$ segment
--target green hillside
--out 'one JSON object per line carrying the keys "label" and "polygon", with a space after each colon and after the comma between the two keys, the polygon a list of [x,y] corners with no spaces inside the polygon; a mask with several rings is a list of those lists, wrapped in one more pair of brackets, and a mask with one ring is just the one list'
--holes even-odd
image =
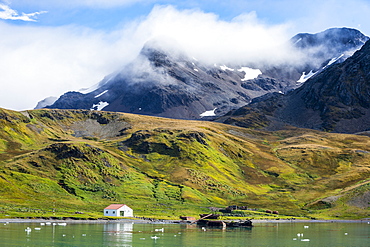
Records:
{"label": "green hillside", "polygon": [[277,210],[284,215],[324,218],[361,218],[369,215],[370,189],[370,138],[366,136],[337,134],[294,128],[276,132],[260,131],[212,122],[177,120],[137,115],[81,110],[35,110],[24,112],[17,112],[0,109],[0,217],[47,217],[52,216],[77,217],[102,217],[102,209],[110,203],[124,203],[130,205],[137,216],[152,216],[176,218],[180,215],[195,215],[210,212],[209,207],[224,207],[230,205],[247,206],[251,208]]}

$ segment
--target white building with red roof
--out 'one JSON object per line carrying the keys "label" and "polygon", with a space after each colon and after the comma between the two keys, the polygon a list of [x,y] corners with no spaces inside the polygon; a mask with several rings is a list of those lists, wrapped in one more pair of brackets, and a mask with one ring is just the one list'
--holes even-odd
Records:
{"label": "white building with red roof", "polygon": [[123,217],[133,217],[133,209],[124,204],[112,204],[110,205],[104,209],[104,216]]}

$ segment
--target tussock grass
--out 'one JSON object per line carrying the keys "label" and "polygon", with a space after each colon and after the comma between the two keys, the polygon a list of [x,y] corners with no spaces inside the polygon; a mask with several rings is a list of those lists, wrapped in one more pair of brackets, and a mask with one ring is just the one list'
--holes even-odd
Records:
{"label": "tussock grass", "polygon": [[[336,134],[294,128],[273,132],[255,130],[210,122],[177,120],[128,114],[79,110],[37,110],[21,113],[0,109],[0,204],[0,217],[7,215],[14,217],[66,217],[95,218],[102,217],[102,209],[111,203],[124,203],[130,205],[138,216],[176,219],[181,215],[196,216],[200,213],[211,212],[208,207],[224,207],[230,205],[245,205],[251,208],[277,210],[288,217],[309,216],[320,218],[358,218],[367,216],[370,208],[362,206],[370,187],[365,184],[370,174],[370,138],[365,136]],[[339,198],[335,203],[325,204],[319,202],[333,196]],[[252,217],[271,217],[265,213],[247,212]]]}

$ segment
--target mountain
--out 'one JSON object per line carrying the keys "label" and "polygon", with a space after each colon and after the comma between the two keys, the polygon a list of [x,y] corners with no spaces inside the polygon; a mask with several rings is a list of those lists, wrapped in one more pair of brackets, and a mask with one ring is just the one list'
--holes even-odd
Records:
{"label": "mountain", "polygon": [[260,217],[272,217],[265,213],[266,209],[279,210],[279,217],[295,217],[304,216],[320,218],[357,218],[368,217],[369,213],[370,168],[369,163],[370,147],[369,136],[328,133],[311,130],[293,128],[274,132],[254,130],[208,121],[177,120],[147,116],[100,111],[80,110],[52,110],[48,109],[17,112],[0,109],[0,217],[44,217],[101,218],[103,208],[112,203],[124,203],[130,205],[137,216],[171,218],[178,219],[179,215],[194,215],[211,212],[209,208],[223,208],[229,205],[248,206],[256,211],[245,211],[246,217],[250,214]]}
{"label": "mountain", "polygon": [[251,89],[245,86],[244,80],[257,77],[261,73],[258,69],[246,68],[232,69],[225,66],[207,66],[179,52],[163,48],[156,42],[148,42],[137,58],[120,72],[104,79],[94,91],[85,94],[78,92],[69,92],[63,95],[49,108],[74,109],[89,109],[135,113],[185,119],[198,119],[209,116],[224,114],[231,110],[244,105],[255,97],[271,91],[282,90],[283,86],[279,85],[276,81],[271,80],[270,85],[263,85],[265,88]]}
{"label": "mountain", "polygon": [[342,63],[336,64],[326,69],[322,72],[309,80],[301,87],[291,92],[284,96],[278,95],[270,95],[257,99],[250,105],[230,113],[226,117],[219,120],[229,123],[246,126],[265,127],[277,128],[285,124],[301,127],[335,132],[350,133],[369,131],[370,113],[370,40],[365,45],[352,56]]}
{"label": "mountain", "polygon": [[[291,79],[295,80],[297,77],[297,73],[301,74],[298,83],[302,83],[327,68],[336,63],[339,63],[344,61],[364,45],[369,38],[356,29],[346,28],[331,28],[319,33],[314,34],[302,33],[295,35],[289,42],[295,47],[298,54],[304,61],[301,63],[290,68],[284,67],[279,67],[279,72],[286,77],[294,75]],[[270,75],[278,78],[282,77],[275,73],[275,74]],[[289,74],[284,75],[283,71],[289,71]]]}
{"label": "mountain", "polygon": [[362,46],[368,38],[355,29],[341,28],[339,29],[330,29],[318,34],[300,34],[292,38],[290,42],[295,52],[292,57],[301,57],[303,61],[292,65],[291,60],[285,63],[273,64],[268,63],[264,64],[250,62],[244,65],[208,65],[189,57],[178,48],[170,45],[165,45],[154,40],[147,43],[137,58],[118,72],[108,76],[96,86],[85,92],[67,92],[47,108],[70,109],[89,109],[133,113],[183,119],[208,119],[215,116],[222,116],[231,110],[239,108],[251,102],[252,99],[272,92],[286,93],[301,86],[304,81],[333,64],[342,61]]}

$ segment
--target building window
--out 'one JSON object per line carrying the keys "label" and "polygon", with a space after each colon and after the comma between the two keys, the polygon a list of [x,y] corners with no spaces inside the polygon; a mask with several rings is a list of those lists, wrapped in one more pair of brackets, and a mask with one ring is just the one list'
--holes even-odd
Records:
{"label": "building window", "polygon": [[106,214],[108,214],[108,211],[106,211]]}
{"label": "building window", "polygon": [[115,214],[115,211],[113,211],[113,214]]}

